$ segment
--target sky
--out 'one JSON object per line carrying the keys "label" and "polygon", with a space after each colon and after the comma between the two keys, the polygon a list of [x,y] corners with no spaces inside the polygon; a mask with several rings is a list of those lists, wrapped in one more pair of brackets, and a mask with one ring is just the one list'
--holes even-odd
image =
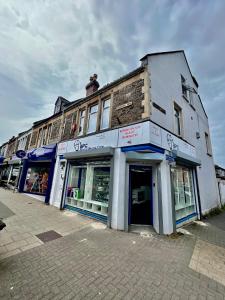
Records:
{"label": "sky", "polygon": [[33,122],[49,116],[53,113],[54,103],[59,95],[72,101],[85,95],[85,86],[88,82],[91,74],[96,73],[101,86],[127,73],[140,65],[139,59],[147,53],[184,49],[191,69],[199,84],[199,90],[205,109],[208,114],[215,162],[225,167],[225,53],[225,0],[219,0],[113,0],[0,0],[0,145],[12,136],[30,128]]}

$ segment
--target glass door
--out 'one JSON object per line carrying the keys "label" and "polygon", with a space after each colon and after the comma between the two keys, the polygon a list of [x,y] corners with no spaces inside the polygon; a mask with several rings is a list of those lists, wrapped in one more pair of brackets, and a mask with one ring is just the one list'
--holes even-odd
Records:
{"label": "glass door", "polygon": [[130,169],[130,206],[129,223],[132,224],[148,225],[152,225],[152,171],[150,167],[135,166],[131,166]]}

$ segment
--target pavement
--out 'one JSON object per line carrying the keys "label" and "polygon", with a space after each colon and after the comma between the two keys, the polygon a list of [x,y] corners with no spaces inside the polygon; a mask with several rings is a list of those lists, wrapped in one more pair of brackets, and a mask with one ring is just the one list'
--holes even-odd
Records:
{"label": "pavement", "polygon": [[[190,225],[183,227],[177,235],[169,236],[158,236],[153,230],[146,234],[127,233],[108,229],[101,224],[75,214],[72,216],[45,205],[36,200],[32,200],[32,205],[27,203],[31,200],[26,196],[6,191],[0,190],[0,200],[16,214],[6,219],[7,229],[0,232],[0,244],[5,234],[16,232],[21,233],[18,224],[26,223],[26,227],[34,221],[34,228],[29,233],[35,236],[47,230],[52,230],[63,236],[48,242],[43,243],[30,249],[23,250],[8,257],[3,257],[0,262],[0,299],[126,299],[221,299],[225,299],[225,213],[202,222],[195,222]],[[62,222],[61,227],[54,219]],[[64,229],[60,231],[62,224]],[[39,223],[40,229],[36,228]],[[72,225],[73,230],[69,231]]]}

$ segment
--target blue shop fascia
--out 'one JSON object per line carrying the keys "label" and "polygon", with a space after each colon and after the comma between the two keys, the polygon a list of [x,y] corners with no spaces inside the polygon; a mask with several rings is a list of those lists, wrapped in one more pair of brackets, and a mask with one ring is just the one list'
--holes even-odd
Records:
{"label": "blue shop fascia", "polygon": [[45,204],[49,204],[51,190],[55,164],[56,144],[51,144],[27,151],[26,155],[23,159],[23,165],[18,191],[22,193],[26,193],[34,196],[33,197],[43,201]]}

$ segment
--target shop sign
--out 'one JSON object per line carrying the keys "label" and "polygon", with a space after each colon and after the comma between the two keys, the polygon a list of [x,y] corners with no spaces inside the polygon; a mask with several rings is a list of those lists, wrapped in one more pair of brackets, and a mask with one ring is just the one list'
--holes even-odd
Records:
{"label": "shop sign", "polygon": [[115,148],[117,145],[118,135],[118,131],[116,130],[111,130],[113,131],[109,131],[91,136],[78,139],[72,141],[68,141],[66,146],[65,149],[66,152],[60,152],[61,154],[65,153],[79,151],[84,151],[102,148],[106,147],[110,147]]}
{"label": "shop sign", "polygon": [[122,147],[134,145],[149,143],[149,129],[148,122],[144,122],[146,123],[142,123],[129,126],[119,129],[118,147]]}
{"label": "shop sign", "polygon": [[67,142],[61,142],[63,143],[59,143],[57,149],[57,151],[58,155],[68,152],[66,151],[67,147]]}
{"label": "shop sign", "polygon": [[190,156],[195,157],[196,157],[196,152],[195,147],[194,147],[181,139],[172,134],[167,131],[162,129],[162,148],[163,148],[170,151],[180,151]]}
{"label": "shop sign", "polygon": [[166,130],[151,122],[150,123],[150,140],[149,142],[169,151],[180,151],[190,156],[195,157],[196,157],[196,152],[195,147],[186,142],[167,131]]}
{"label": "shop sign", "polygon": [[18,150],[16,153],[16,157],[19,158],[24,158],[26,156],[26,152],[23,150]]}

